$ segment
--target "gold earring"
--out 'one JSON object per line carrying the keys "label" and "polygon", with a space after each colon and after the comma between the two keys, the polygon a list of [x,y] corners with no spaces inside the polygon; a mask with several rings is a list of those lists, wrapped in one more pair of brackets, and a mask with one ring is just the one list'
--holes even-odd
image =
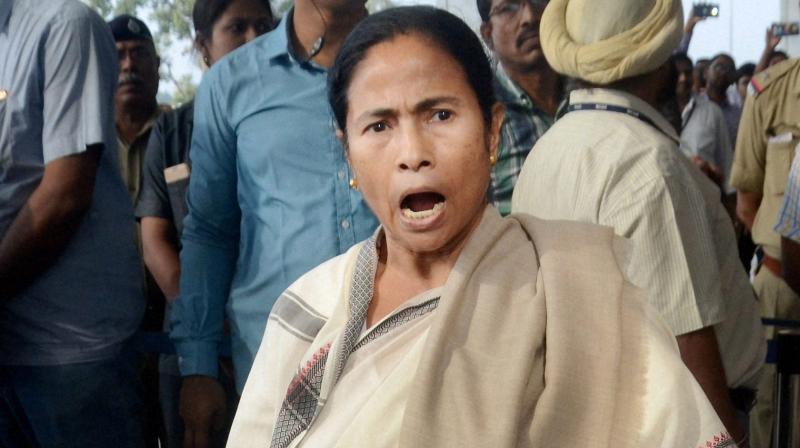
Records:
{"label": "gold earring", "polygon": [[358,183],[356,179],[355,178],[351,178],[349,181],[349,187],[355,190],[358,190]]}
{"label": "gold earring", "polygon": [[491,166],[495,166],[497,161],[497,158],[495,154],[491,154],[489,157],[489,161]]}

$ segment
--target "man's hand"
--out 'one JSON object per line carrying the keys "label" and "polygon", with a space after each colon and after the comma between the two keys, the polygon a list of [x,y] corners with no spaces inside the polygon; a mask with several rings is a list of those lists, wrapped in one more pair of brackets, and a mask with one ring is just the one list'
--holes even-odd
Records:
{"label": "man's hand", "polygon": [[766,32],[766,49],[771,52],[775,50],[775,49],[781,41],[781,36],[776,36],[773,32],[771,27],[769,27]]}
{"label": "man's hand", "polygon": [[762,199],[762,195],[759,193],[755,193],[739,190],[737,193],[737,197],[736,214],[739,219],[745,226],[747,230],[752,232],[752,227]]}
{"label": "man's hand", "polygon": [[724,180],[721,170],[715,166],[709,163],[700,157],[695,155],[691,157],[691,160],[696,167],[697,167],[708,177],[716,184],[722,188]]}
{"label": "man's hand", "polygon": [[217,380],[211,377],[202,375],[184,377],[181,389],[179,409],[185,425],[183,448],[207,448],[211,446],[211,437],[213,432],[221,430],[224,426],[226,410],[226,399],[224,390]]}

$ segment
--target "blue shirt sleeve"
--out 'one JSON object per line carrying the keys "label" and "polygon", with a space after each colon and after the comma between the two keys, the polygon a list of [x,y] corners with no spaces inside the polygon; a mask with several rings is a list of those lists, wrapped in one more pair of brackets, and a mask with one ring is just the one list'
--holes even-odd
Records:
{"label": "blue shirt sleeve", "polygon": [[778,216],[778,221],[775,227],[775,231],[787,238],[788,238],[800,243],[800,156],[797,155],[797,149],[796,149],[783,199],[784,200]]}
{"label": "blue shirt sleeve", "polygon": [[182,236],[180,295],[171,313],[171,336],[177,348],[181,375],[205,375],[216,377],[218,372],[218,359],[227,302],[238,256],[239,232],[241,214],[237,198],[236,134],[227,119],[229,115],[224,99],[227,89],[219,84],[216,70],[211,70],[206,75],[195,98],[194,126],[190,154],[192,169],[187,197],[188,215],[184,221]]}
{"label": "blue shirt sleeve", "polygon": [[[113,39],[107,27],[96,14],[85,14],[63,21],[55,21],[48,34],[43,71],[44,100],[43,105],[43,122],[47,124],[42,129],[43,159],[45,163],[66,156],[84,152],[88,146],[113,141],[113,95],[108,95],[116,87],[118,67]],[[112,151],[116,148],[105,148]]]}

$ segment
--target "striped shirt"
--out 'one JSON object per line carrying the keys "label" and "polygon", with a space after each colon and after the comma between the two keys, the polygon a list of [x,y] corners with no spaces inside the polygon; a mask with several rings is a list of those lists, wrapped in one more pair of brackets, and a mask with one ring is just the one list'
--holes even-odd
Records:
{"label": "striped shirt", "polygon": [[618,91],[598,88],[571,92],[570,105],[606,104],[638,112],[640,117],[605,110],[585,110],[570,112],[557,122],[537,144],[521,172],[512,201],[512,211],[528,213],[546,219],[566,219],[612,226],[617,234],[631,239],[634,244],[628,275],[632,282],[647,291],[650,304],[654,306],[676,336],[714,325],[730,387],[754,386],[763,358],[763,340],[755,298],[746,275],[738,263],[737,247],[731,222],[720,201],[719,189],[698,170],[678,150],[679,138],[670,124],[653,108],[637,97]]}
{"label": "striped shirt", "polygon": [[795,156],[793,160],[783,198],[783,204],[778,215],[778,221],[775,227],[775,231],[788,238],[800,243],[800,157]]}
{"label": "striped shirt", "polygon": [[537,141],[553,123],[553,118],[535,106],[529,96],[510,79],[502,70],[498,69],[495,76],[494,89],[497,98],[505,107],[504,121],[501,130],[501,138],[498,150],[497,162],[491,174],[491,194],[492,202],[501,214],[505,216],[511,212],[511,199],[513,190],[523,165],[529,153]]}

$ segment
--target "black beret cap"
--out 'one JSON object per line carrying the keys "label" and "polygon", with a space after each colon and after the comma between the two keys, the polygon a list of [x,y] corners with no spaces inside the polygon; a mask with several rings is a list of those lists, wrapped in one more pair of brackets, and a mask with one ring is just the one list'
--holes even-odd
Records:
{"label": "black beret cap", "polygon": [[112,32],[115,41],[140,40],[145,40],[152,41],[153,39],[149,29],[143,21],[131,15],[123,14],[112,19],[108,24]]}

